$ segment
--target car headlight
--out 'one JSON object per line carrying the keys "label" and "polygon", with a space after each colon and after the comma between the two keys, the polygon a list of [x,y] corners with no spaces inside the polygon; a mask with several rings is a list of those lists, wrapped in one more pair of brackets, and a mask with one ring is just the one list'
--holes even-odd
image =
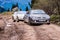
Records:
{"label": "car headlight", "polygon": [[47,16],[48,19],[50,19],[50,16]]}
{"label": "car headlight", "polygon": [[35,17],[29,17],[34,20],[35,19],[37,18]]}
{"label": "car headlight", "polygon": [[50,19],[50,17],[46,17],[46,19]]}

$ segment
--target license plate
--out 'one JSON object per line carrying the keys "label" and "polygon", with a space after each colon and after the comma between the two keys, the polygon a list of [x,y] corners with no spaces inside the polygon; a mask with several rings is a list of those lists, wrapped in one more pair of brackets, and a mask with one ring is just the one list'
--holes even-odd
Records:
{"label": "license plate", "polygon": [[46,21],[44,20],[38,20],[41,21]]}

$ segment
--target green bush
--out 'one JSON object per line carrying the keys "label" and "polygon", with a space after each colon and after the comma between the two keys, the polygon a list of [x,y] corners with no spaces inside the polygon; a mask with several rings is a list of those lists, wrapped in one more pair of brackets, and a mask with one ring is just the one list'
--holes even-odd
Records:
{"label": "green bush", "polygon": [[60,20],[60,15],[51,15],[51,21],[54,22],[59,22]]}

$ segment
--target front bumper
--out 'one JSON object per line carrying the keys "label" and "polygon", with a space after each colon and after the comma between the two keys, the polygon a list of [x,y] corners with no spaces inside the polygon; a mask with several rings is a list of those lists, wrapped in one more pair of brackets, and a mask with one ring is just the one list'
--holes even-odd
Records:
{"label": "front bumper", "polygon": [[20,20],[24,20],[24,19],[19,17],[18,19]]}
{"label": "front bumper", "polygon": [[50,20],[47,20],[41,19],[39,20],[30,20],[31,23],[36,23],[34,24],[43,23],[50,23]]}

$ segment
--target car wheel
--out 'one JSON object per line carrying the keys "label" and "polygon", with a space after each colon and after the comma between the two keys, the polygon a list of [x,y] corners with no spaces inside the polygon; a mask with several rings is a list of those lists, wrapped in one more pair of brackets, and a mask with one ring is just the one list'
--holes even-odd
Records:
{"label": "car wheel", "polygon": [[48,26],[50,24],[50,20],[48,20],[47,22]]}
{"label": "car wheel", "polygon": [[27,23],[25,19],[24,17],[24,23]]}
{"label": "car wheel", "polygon": [[13,15],[12,18],[13,22],[16,22],[16,19],[15,21]]}
{"label": "car wheel", "polygon": [[29,21],[29,19],[27,18],[25,19],[24,17],[24,23],[28,23]]}
{"label": "car wheel", "polygon": [[16,20],[13,20],[13,22],[16,22]]}
{"label": "car wheel", "polygon": [[32,25],[30,24],[32,24],[29,18],[28,20],[28,24]]}
{"label": "car wheel", "polygon": [[46,23],[49,25],[50,25],[50,23]]}
{"label": "car wheel", "polygon": [[17,16],[17,22],[19,22],[19,18]]}
{"label": "car wheel", "polygon": [[19,20],[16,21],[19,22]]}

